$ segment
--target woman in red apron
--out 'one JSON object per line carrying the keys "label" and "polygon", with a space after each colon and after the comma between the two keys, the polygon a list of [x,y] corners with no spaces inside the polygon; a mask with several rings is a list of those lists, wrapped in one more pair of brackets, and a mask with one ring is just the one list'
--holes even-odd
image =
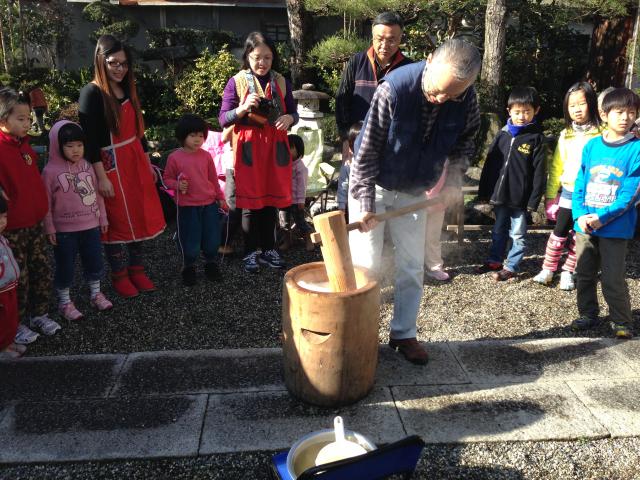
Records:
{"label": "woman in red apron", "polygon": [[291,205],[291,171],[292,165],[287,136],[287,130],[299,120],[290,84],[283,76],[271,69],[277,62],[277,51],[272,41],[259,32],[252,32],[247,38],[243,55],[243,69],[228,81],[224,91],[219,119],[221,126],[235,125],[233,146],[234,154],[235,207],[242,209],[242,224],[245,248],[244,267],[247,272],[259,272],[259,263],[274,268],[284,268],[284,263],[275,248],[275,232],[278,208],[285,208]]}
{"label": "woman in red apron", "polygon": [[143,263],[143,241],[155,237],[165,229],[165,223],[155,184],[154,174],[145,148],[144,125],[128,48],[111,35],[103,35],[98,39],[94,59],[95,78],[80,91],[79,110],[80,122],[87,137],[86,159],[93,164],[98,180],[98,190],[104,198],[109,224],[108,232],[102,238],[107,258],[111,268],[113,286],[117,293],[124,297],[132,297],[142,292],[155,290],[155,286],[145,273]]}

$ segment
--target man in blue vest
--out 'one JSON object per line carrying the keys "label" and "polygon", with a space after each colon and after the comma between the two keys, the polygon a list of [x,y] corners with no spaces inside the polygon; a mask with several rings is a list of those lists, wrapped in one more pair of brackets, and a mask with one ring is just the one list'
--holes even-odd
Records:
{"label": "man in blue vest", "polygon": [[[444,163],[448,159],[447,181],[440,194],[446,203],[459,195],[463,177],[475,150],[473,139],[480,125],[479,109],[473,84],[481,67],[481,58],[475,47],[459,39],[444,42],[426,61],[403,66],[386,75],[376,90],[355,147],[355,156],[351,172],[349,199],[350,221],[361,221],[361,230],[350,233],[350,247],[354,264],[364,266],[380,273],[384,227],[375,221],[374,215],[416,203],[425,199],[425,194],[440,178]],[[391,325],[389,345],[400,352],[412,363],[427,364],[428,354],[416,338],[416,322],[423,291],[423,278],[426,212],[420,211],[388,220],[395,253],[394,310]]]}
{"label": "man in blue vest", "polygon": [[336,121],[339,133],[343,142],[343,160],[348,159],[349,155],[348,133],[351,126],[364,119],[379,81],[394,68],[411,63],[410,59],[406,58],[399,49],[403,33],[403,19],[395,12],[383,12],[375,17],[372,23],[372,46],[367,50],[356,54],[351,57],[344,70],[336,96]]}

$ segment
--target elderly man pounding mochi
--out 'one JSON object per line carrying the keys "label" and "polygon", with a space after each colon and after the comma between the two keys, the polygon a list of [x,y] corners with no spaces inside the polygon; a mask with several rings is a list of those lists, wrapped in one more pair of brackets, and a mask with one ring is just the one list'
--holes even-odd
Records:
{"label": "elderly man pounding mochi", "polygon": [[[350,233],[350,247],[354,264],[369,268],[379,273],[382,253],[384,225],[377,225],[373,215],[416,203],[425,199],[425,194],[440,178],[445,160],[449,160],[447,182],[440,194],[445,200],[459,193],[463,176],[474,153],[474,137],[480,125],[479,109],[473,84],[481,67],[481,58],[475,46],[455,38],[442,44],[427,60],[398,68],[385,76],[376,90],[356,145],[350,180],[349,199],[350,221],[361,221],[361,230]],[[427,364],[428,354],[416,338],[416,322],[423,289],[423,279],[426,214],[424,210],[388,220],[395,253],[394,307],[389,344],[412,363]]]}

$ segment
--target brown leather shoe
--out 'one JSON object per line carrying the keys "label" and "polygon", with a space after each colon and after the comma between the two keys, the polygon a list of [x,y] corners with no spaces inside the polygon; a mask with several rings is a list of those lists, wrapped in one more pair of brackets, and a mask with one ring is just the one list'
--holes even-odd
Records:
{"label": "brown leather shoe", "polygon": [[507,281],[517,277],[517,273],[511,271],[503,268],[503,269],[499,271],[492,274],[493,279],[497,282],[500,281]]}
{"label": "brown leather shoe", "polygon": [[389,346],[402,354],[409,362],[420,365],[425,365],[428,361],[428,354],[424,347],[414,338],[409,338],[407,339],[390,339]]}

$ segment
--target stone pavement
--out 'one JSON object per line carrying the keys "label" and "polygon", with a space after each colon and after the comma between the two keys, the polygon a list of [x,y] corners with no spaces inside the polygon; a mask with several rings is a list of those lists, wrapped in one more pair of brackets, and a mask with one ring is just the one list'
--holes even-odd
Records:
{"label": "stone pavement", "polygon": [[426,367],[411,365],[386,346],[381,346],[376,385],[368,397],[354,405],[335,409],[308,406],[292,398],[285,389],[281,373],[281,349],[186,351],[28,358],[15,362],[0,362],[0,463],[13,463],[191,456],[228,452],[287,449],[298,437],[315,430],[329,428],[336,413],[344,416],[346,427],[363,433],[377,443],[391,442],[415,433],[429,443],[499,441],[591,439],[640,435],[640,340],[621,342],[609,339],[565,338],[561,339],[453,342],[427,344],[432,359]]}

